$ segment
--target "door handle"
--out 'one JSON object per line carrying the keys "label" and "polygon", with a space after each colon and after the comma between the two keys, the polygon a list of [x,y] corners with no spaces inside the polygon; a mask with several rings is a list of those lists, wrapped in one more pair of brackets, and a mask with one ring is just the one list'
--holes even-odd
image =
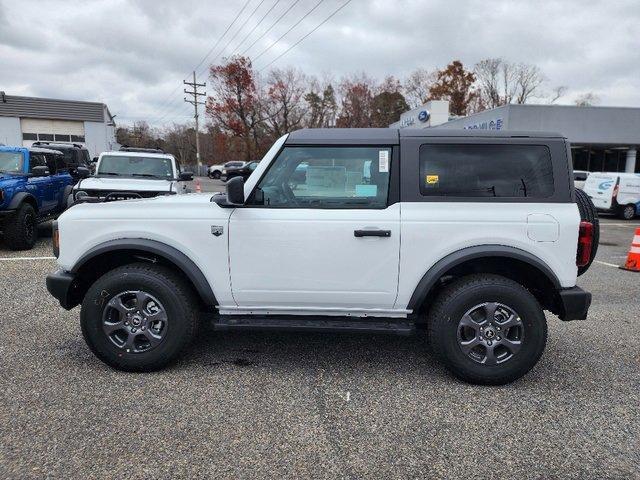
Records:
{"label": "door handle", "polygon": [[389,230],[354,230],[354,236],[357,237],[365,237],[369,236],[374,237],[390,237],[391,235],[391,231]]}

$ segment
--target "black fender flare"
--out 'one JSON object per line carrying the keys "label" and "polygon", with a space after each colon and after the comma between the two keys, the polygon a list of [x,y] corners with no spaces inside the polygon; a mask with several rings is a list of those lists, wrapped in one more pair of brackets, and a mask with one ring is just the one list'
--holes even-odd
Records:
{"label": "black fender flare", "polygon": [[35,205],[36,213],[38,210],[38,203],[36,198],[31,194],[27,192],[17,192],[13,197],[8,207],[8,209],[12,210],[16,210],[24,201],[29,201]]}
{"label": "black fender flare", "polygon": [[542,272],[558,291],[562,288],[557,277],[550,267],[543,261],[534,255],[518,248],[501,245],[483,245],[465,248],[454,252],[446,256],[434,264],[423,276],[417,285],[409,301],[407,308],[415,311],[421,306],[432,288],[446,272],[454,267],[467,261],[485,257],[501,257],[515,259],[528,264]]}
{"label": "black fender flare", "polygon": [[118,239],[105,242],[92,248],[83,255],[73,266],[70,271],[75,274],[88,262],[92,259],[98,256],[109,252],[129,250],[135,250],[140,251],[164,258],[177,266],[187,277],[191,281],[200,297],[207,306],[216,306],[218,304],[210,284],[198,266],[188,257],[183,253],[175,248],[158,241],[146,239]]}

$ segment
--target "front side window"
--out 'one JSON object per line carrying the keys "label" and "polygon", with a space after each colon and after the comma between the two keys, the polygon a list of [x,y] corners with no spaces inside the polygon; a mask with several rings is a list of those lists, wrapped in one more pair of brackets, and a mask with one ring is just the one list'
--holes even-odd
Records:
{"label": "front side window", "polygon": [[106,176],[144,177],[148,177],[168,179],[173,178],[173,172],[171,158],[161,157],[127,156],[123,155],[104,155],[101,159],[96,174]]}
{"label": "front side window", "polygon": [[23,169],[23,157],[22,153],[18,152],[0,152],[0,173],[9,173],[13,174],[18,173],[22,173]]}
{"label": "front side window", "polygon": [[260,181],[249,203],[255,205],[263,205],[269,207],[299,208],[386,208],[389,183],[389,168],[391,156],[391,148],[385,147],[285,147]]}
{"label": "front side window", "polygon": [[472,145],[431,144],[420,146],[420,193],[425,196],[478,197],[501,197],[505,198],[522,197],[545,198],[552,196],[554,191],[554,184],[550,152],[546,146],[538,145],[501,145],[479,144]]}

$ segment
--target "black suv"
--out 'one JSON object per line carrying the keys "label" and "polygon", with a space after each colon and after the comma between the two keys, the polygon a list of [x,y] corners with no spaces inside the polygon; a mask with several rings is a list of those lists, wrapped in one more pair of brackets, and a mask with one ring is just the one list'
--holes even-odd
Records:
{"label": "black suv", "polygon": [[38,141],[33,143],[33,147],[40,147],[52,149],[61,152],[64,156],[64,163],[73,177],[77,179],[77,167],[82,166],[91,170],[92,165],[90,155],[88,149],[83,145],[75,143],[68,143],[44,141]]}

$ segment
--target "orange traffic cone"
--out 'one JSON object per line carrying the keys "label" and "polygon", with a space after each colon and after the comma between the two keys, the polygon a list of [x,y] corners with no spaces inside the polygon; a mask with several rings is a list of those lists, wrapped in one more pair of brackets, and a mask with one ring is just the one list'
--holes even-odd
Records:
{"label": "orange traffic cone", "polygon": [[628,253],[627,260],[624,266],[619,267],[625,270],[640,272],[640,228],[637,228]]}
{"label": "orange traffic cone", "polygon": [[200,181],[199,179],[196,179],[195,184],[195,192],[197,193],[201,193],[202,191]]}

